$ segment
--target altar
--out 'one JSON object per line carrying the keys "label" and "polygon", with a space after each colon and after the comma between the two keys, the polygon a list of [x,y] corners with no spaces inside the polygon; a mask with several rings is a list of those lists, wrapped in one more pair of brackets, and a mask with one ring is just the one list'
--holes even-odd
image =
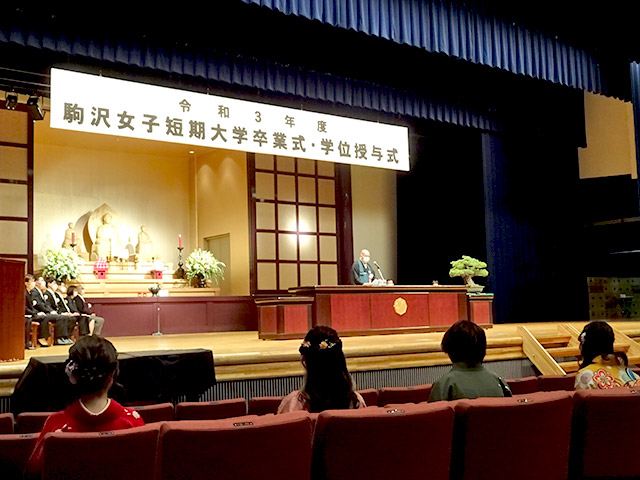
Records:
{"label": "altar", "polygon": [[401,333],[419,333],[444,330],[459,320],[470,320],[484,327],[490,327],[493,322],[493,294],[471,293],[466,286],[435,285],[431,286],[388,286],[376,287],[354,286],[318,286],[289,288],[290,297],[256,300],[259,317],[259,338],[264,339],[282,339],[303,338],[309,329],[316,325],[327,325],[338,331],[341,336]]}

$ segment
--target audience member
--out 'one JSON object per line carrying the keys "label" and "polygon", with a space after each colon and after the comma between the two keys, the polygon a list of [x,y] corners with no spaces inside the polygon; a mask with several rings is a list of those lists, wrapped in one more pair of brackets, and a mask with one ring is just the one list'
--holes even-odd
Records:
{"label": "audience member", "polygon": [[486,353],[486,336],[483,329],[471,321],[462,320],[451,326],[444,335],[441,344],[442,351],[446,352],[453,363],[452,369],[433,384],[429,401],[453,400],[465,398],[492,397],[499,397],[512,396],[506,383],[499,376],[485,368],[482,363]]}
{"label": "audience member", "polygon": [[614,345],[615,335],[611,327],[605,321],[592,321],[584,327],[579,337],[581,357],[580,369],[576,376],[575,389],[607,389],[619,387],[629,387],[640,386],[640,378],[629,368],[626,354],[622,352],[614,352]]}
{"label": "audience member", "polygon": [[101,333],[105,320],[103,317],[98,316],[91,311],[92,305],[93,304],[85,302],[84,297],[84,285],[77,285],[77,291],[74,297],[78,311],[80,314],[89,316],[93,323],[93,331],[90,333],[93,335],[101,335]]}
{"label": "audience member", "polygon": [[[144,425],[144,421],[136,411],[122,406],[108,397],[108,393],[118,374],[117,352],[112,343],[102,337],[94,336],[86,336],[80,338],[69,350],[69,356],[66,366],[66,372],[70,381],[75,387],[79,398],[63,411],[52,414],[45,423],[29,461],[28,472],[33,477],[39,476],[42,466],[42,454],[44,438],[48,432],[96,432],[126,429]],[[73,462],[73,455],[71,454],[68,461]]]}
{"label": "audience member", "polygon": [[39,314],[34,307],[33,301],[31,297],[31,292],[35,287],[36,280],[34,275],[28,273],[25,277],[25,316],[24,314],[25,322],[24,326],[25,328],[25,349],[35,349],[31,342],[31,334],[30,336],[32,322],[38,320],[33,318]]}
{"label": "audience member", "polygon": [[306,372],[302,389],[291,393],[283,399],[278,409],[278,413],[283,413],[300,410],[305,410],[311,412],[321,412],[328,409],[353,409],[366,407],[364,399],[355,391],[353,382],[347,367],[341,341],[336,331],[329,327],[323,326],[316,326],[308,332],[299,350],[302,357],[302,364]]}
{"label": "audience member", "polygon": [[40,324],[38,338],[39,345],[44,347],[49,346],[45,340],[48,336],[48,324],[52,322],[56,325],[56,344],[65,344],[72,343],[69,338],[70,333],[76,320],[68,316],[59,315],[57,309],[51,305],[56,305],[55,300],[49,298],[51,294],[47,289],[47,284],[41,275],[36,280],[35,287],[31,291],[33,306],[37,313]]}

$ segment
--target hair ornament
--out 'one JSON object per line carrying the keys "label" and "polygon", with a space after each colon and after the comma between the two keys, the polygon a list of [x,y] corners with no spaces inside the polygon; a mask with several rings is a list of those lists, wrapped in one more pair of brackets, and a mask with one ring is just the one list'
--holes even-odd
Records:
{"label": "hair ornament", "polygon": [[65,368],[65,372],[67,375],[69,379],[70,383],[75,384],[77,383],[76,374],[76,370],[78,369],[78,365],[75,361],[71,360],[66,364]]}
{"label": "hair ornament", "polygon": [[[329,339],[325,339],[318,344],[316,349],[319,350],[325,350],[330,349],[336,346],[337,344],[338,343],[332,342]],[[310,349],[312,348],[312,344],[308,341],[304,341],[301,345],[301,348]]]}

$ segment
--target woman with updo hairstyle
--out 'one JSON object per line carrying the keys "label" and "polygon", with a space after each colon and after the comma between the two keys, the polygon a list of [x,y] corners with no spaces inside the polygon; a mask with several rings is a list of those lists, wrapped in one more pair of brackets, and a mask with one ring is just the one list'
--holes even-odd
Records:
{"label": "woman with updo hairstyle", "polygon": [[633,387],[640,386],[640,381],[638,377],[628,366],[628,358],[624,352],[614,352],[614,345],[615,335],[612,328],[605,321],[592,321],[584,327],[579,337],[581,357],[580,369],[576,376],[575,389],[607,389],[621,387]]}
{"label": "woman with updo hairstyle", "polygon": [[304,410],[315,413],[330,409],[353,409],[366,407],[366,403],[359,393],[354,390],[354,384],[346,365],[346,361],[342,348],[342,343],[335,330],[326,326],[316,326],[308,332],[299,350],[305,373],[304,383],[301,389],[292,392],[284,398],[278,409],[278,413]]}
{"label": "woman with updo hairstyle", "polygon": [[98,432],[125,429],[144,425],[144,421],[136,411],[122,406],[114,400],[108,397],[108,393],[118,374],[117,351],[111,342],[101,336],[83,336],[69,350],[69,357],[66,364],[65,371],[79,398],[64,410],[51,415],[44,425],[29,462],[28,470],[29,476],[37,476],[42,469],[41,461],[44,436],[49,432]]}

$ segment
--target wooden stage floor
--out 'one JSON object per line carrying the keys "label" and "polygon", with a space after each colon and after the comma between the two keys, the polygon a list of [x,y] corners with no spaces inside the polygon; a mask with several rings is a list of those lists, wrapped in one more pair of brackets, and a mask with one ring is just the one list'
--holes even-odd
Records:
{"label": "wooden stage floor", "polygon": [[[192,349],[200,348],[213,350],[217,380],[225,380],[277,377],[303,374],[298,351],[301,340],[260,340],[256,331],[245,331],[154,336],[116,337],[110,338],[119,352]],[[374,370],[450,364],[449,358],[439,349],[443,331],[432,333],[375,335],[343,338],[343,346],[350,370]],[[524,326],[537,337],[549,339],[559,335],[560,322],[513,324],[496,325],[486,330],[488,345],[485,362],[527,358],[522,348],[523,340],[517,327]],[[58,355],[67,355],[69,346],[55,346],[25,352],[25,360],[0,363],[0,396],[9,396],[31,357]],[[635,341],[640,339],[640,320],[628,321],[613,321],[609,323]],[[585,322],[570,323],[580,331]]]}

